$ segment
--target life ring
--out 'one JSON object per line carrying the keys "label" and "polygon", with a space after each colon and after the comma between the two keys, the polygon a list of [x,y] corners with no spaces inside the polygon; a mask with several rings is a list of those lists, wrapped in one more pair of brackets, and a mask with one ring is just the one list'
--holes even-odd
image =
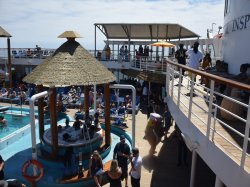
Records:
{"label": "life ring", "polygon": [[[44,169],[42,164],[36,160],[34,159],[32,159],[27,161],[23,164],[22,169],[22,174],[25,179],[30,182],[36,182],[38,181],[43,177],[44,173]],[[35,165],[39,170],[37,175],[28,175],[28,167],[31,165]]]}

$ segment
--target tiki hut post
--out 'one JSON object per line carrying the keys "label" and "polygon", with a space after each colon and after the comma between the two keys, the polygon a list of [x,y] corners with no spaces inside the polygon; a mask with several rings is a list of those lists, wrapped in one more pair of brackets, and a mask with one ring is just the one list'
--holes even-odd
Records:
{"label": "tiki hut post", "polygon": [[89,111],[89,86],[85,86],[84,89],[84,106],[85,112],[88,111]]}
{"label": "tiki hut post", "polygon": [[11,89],[13,85],[12,82],[12,70],[11,66],[12,68],[11,61],[11,48],[10,43],[10,39],[8,36],[7,41],[8,55],[8,66],[9,80],[9,86]]}
{"label": "tiki hut post", "polygon": [[108,146],[111,144],[110,126],[110,91],[109,84],[105,84],[104,86],[104,90],[105,104],[105,145]]}
{"label": "tiki hut post", "polygon": [[[43,139],[44,129],[44,97],[42,97],[38,99],[38,108],[39,124],[39,137],[41,141]],[[43,92],[43,85],[37,85],[37,89],[39,93],[42,92]]]}
{"label": "tiki hut post", "polygon": [[50,109],[51,121],[51,135],[52,141],[51,139],[52,145],[52,158],[57,158],[58,152],[58,137],[57,122],[57,118],[56,101],[56,88],[54,87],[50,87],[49,102]]}

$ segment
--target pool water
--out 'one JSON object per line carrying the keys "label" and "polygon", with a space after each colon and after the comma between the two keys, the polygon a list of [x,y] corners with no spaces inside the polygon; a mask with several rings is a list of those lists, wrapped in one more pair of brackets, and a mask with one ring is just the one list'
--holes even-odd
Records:
{"label": "pool water", "polygon": [[5,126],[0,125],[0,139],[8,135],[25,126],[30,123],[30,119],[29,116],[25,116],[12,114],[1,114],[6,120],[7,122]]}
{"label": "pool water", "polygon": [[[0,115],[4,116],[7,122],[7,126],[1,126],[0,124],[0,139],[4,138],[5,137],[27,125],[31,123],[30,122],[29,109],[25,108],[10,107],[9,110],[3,111],[5,112],[0,112]],[[65,114],[63,113],[58,115],[58,124],[63,124],[65,123],[65,119],[68,118],[70,122],[71,121],[74,120],[70,118]],[[44,123],[46,125],[50,124],[50,121],[49,116],[45,116]],[[36,111],[35,113],[36,117],[38,114]]]}

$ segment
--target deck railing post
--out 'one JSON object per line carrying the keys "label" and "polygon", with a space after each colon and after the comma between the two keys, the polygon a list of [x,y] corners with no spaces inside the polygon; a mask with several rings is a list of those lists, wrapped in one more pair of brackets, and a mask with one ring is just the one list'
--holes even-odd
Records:
{"label": "deck railing post", "polygon": [[241,168],[244,169],[245,162],[247,149],[248,145],[249,132],[250,128],[250,100],[249,98],[248,110],[247,114],[247,118],[244,137],[243,149],[241,161]]}
{"label": "deck railing post", "polygon": [[178,90],[178,96],[177,105],[179,108],[180,104],[180,100],[181,88],[182,72],[182,68],[179,68],[179,77]]}
{"label": "deck railing post", "polygon": [[171,97],[173,100],[174,94],[173,95],[174,88],[174,84],[175,72],[173,67],[171,70],[172,72],[172,76],[171,74],[172,78],[172,81],[171,90],[172,88],[171,93]]}
{"label": "deck railing post", "polygon": [[191,120],[192,105],[193,100],[194,86],[194,77],[197,76],[193,73],[192,72],[191,83],[190,94],[189,92],[190,96],[189,94],[190,99],[189,102],[189,106],[188,119]]}
{"label": "deck railing post", "polygon": [[169,89],[170,82],[170,66],[168,63],[166,67],[166,73],[167,71],[166,76],[166,89],[167,95],[171,95],[169,94],[170,88]]}
{"label": "deck railing post", "polygon": [[214,80],[211,80],[210,85],[210,90],[209,105],[208,117],[207,124],[207,130],[206,135],[209,141],[210,131],[211,125],[212,111],[213,103],[214,87]]}
{"label": "deck railing post", "polygon": [[214,135],[216,131],[215,127],[217,116],[216,118],[217,114],[217,108],[218,110],[217,106],[215,106],[214,115],[213,127],[212,140],[213,142],[214,140]]}

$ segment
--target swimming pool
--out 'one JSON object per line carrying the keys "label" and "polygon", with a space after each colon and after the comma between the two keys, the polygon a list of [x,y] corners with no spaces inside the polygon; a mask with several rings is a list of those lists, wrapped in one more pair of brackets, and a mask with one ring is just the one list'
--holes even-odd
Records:
{"label": "swimming pool", "polygon": [[[14,142],[18,140],[22,137],[30,133],[30,122],[29,109],[27,108],[22,108],[10,107],[9,109],[3,112],[0,112],[0,115],[4,116],[7,122],[7,126],[5,127],[0,128],[0,150],[6,147]],[[58,124],[62,124],[65,123],[65,118],[69,119],[69,122],[73,120],[65,114],[64,113],[58,115]],[[45,116],[44,120],[44,124],[46,125],[50,124],[50,121],[49,116]],[[35,113],[36,117],[38,115],[37,110]],[[36,121],[36,126],[37,124],[37,119]]]}
{"label": "swimming pool", "polygon": [[23,128],[25,125],[29,124],[30,120],[29,116],[25,115],[9,114],[0,114],[2,116],[6,119],[7,123],[6,122],[6,126],[1,126],[0,129],[0,139],[4,138],[5,137],[19,129]]}

